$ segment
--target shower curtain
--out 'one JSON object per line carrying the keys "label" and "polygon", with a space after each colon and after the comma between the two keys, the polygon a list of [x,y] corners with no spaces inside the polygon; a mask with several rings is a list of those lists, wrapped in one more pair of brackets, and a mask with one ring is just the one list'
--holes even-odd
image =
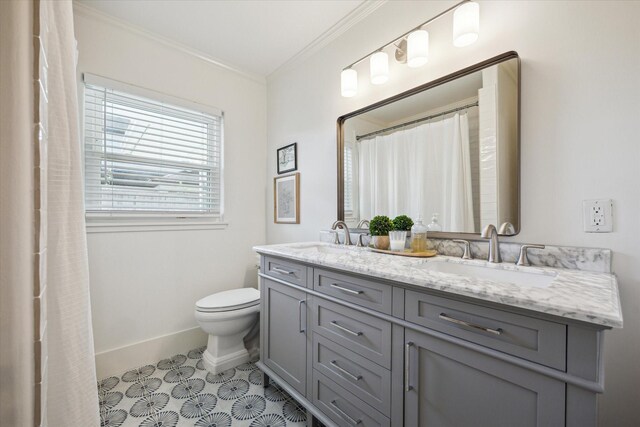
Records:
{"label": "shower curtain", "polygon": [[48,83],[47,214],[47,231],[48,333],[48,369],[47,410],[49,426],[96,426],[100,425],[96,383],[95,360],[89,294],[89,279],[83,189],[76,65],[77,54],[71,1],[40,1],[47,18],[46,40],[48,65]]}
{"label": "shower curtain", "polygon": [[361,218],[371,218],[376,215],[387,215],[391,217],[404,214],[414,217],[422,216],[427,224],[433,213],[438,213],[443,231],[474,232],[474,227],[468,121],[466,114],[456,114],[452,117],[429,123],[360,141],[358,145],[359,206]]}
{"label": "shower curtain", "polygon": [[88,283],[89,278],[83,202],[76,71],[76,52],[71,1],[3,0],[0,4],[0,125],[0,408],[0,424],[10,426],[47,425],[51,427],[82,426],[100,426]]}

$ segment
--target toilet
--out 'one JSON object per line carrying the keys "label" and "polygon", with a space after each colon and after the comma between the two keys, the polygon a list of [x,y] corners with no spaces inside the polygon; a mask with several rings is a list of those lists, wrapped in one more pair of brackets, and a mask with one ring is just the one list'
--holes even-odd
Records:
{"label": "toilet", "polygon": [[243,339],[252,329],[258,321],[260,297],[259,291],[253,288],[240,288],[216,293],[203,298],[196,302],[195,317],[200,327],[209,335],[207,348],[203,354],[203,362],[205,367],[209,372],[218,373],[249,361],[250,357]]}

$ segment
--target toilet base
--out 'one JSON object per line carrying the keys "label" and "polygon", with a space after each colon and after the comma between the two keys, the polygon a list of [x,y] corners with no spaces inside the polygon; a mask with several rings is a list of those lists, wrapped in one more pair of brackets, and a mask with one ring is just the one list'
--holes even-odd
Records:
{"label": "toilet base", "polygon": [[214,374],[216,374],[235,367],[241,364],[248,362],[250,359],[250,354],[244,347],[242,349],[225,355],[220,357],[214,357],[207,349],[203,354],[203,363],[206,370]]}

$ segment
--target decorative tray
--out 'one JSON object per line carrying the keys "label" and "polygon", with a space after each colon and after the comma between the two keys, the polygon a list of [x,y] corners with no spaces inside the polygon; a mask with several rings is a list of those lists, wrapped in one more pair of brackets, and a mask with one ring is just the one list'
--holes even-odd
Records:
{"label": "decorative tray", "polygon": [[399,251],[383,250],[370,247],[369,249],[374,252],[382,253],[399,256],[414,257],[423,258],[432,257],[437,255],[437,250],[427,250],[423,252],[413,252],[412,253],[410,249],[406,249],[401,252]]}

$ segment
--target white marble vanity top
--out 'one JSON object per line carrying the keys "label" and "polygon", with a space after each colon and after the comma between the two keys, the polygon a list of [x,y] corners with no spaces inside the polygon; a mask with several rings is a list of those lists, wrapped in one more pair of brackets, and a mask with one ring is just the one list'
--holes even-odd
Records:
{"label": "white marble vanity top", "polygon": [[[375,253],[366,248],[350,247],[321,242],[299,243],[257,246],[253,249],[262,254],[288,258],[344,271],[351,272],[465,296],[609,327],[622,327],[623,322],[616,277],[612,274],[546,267],[519,267],[511,263],[490,264],[482,260],[464,260],[455,257],[439,256],[432,258],[413,258]],[[522,285],[441,272],[425,268],[425,262],[449,262],[553,277],[545,287]]]}

